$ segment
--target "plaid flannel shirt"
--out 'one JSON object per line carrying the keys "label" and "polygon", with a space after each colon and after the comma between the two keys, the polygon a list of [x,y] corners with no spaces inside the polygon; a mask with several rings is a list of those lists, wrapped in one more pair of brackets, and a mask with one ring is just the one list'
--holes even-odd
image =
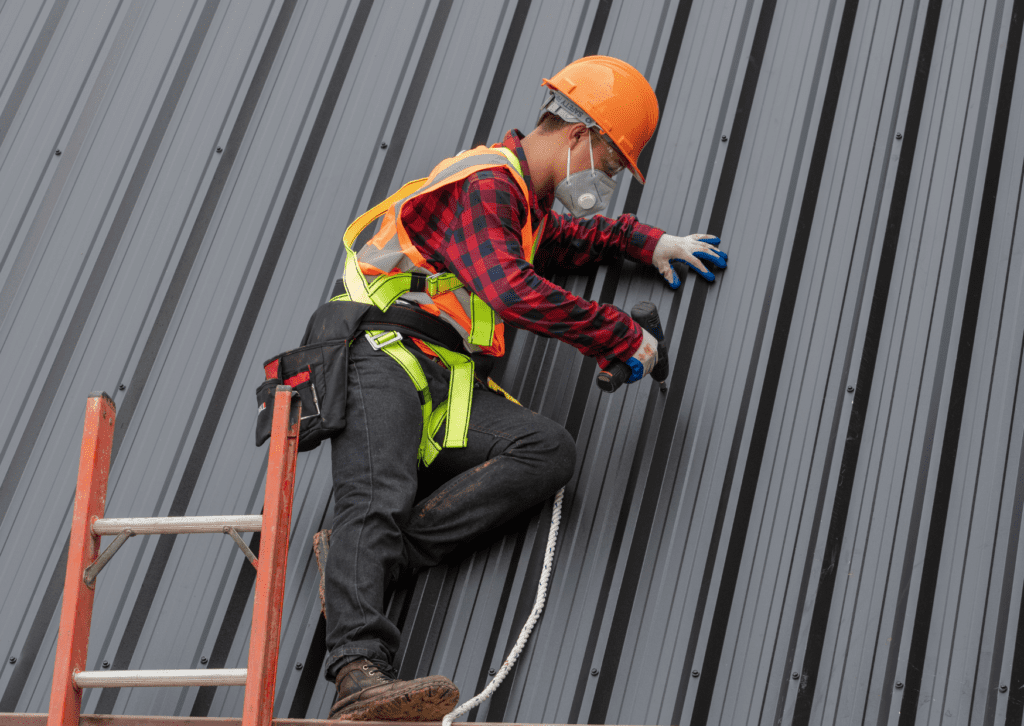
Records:
{"label": "plaid flannel shirt", "polygon": [[[601,216],[579,219],[550,211],[555,197],[536,198],[519,131],[508,132],[501,144],[517,154],[530,195],[527,199],[507,168],[491,169],[468,176],[460,185],[449,185],[402,208],[402,220],[413,244],[419,249],[435,272],[451,271],[507,324],[569,343],[604,367],[612,360],[626,361],[642,342],[642,328],[619,308],[582,299],[546,278],[558,273],[578,273],[581,267],[623,255],[649,265],[662,230],[641,223],[631,214],[613,219]],[[547,218],[532,266],[524,257],[521,236],[528,204],[534,231]]]}

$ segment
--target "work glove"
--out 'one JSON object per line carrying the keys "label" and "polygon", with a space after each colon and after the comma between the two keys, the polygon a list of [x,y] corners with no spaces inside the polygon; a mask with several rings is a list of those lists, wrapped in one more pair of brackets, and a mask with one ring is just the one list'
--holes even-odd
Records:
{"label": "work glove", "polygon": [[683,237],[664,234],[657,243],[653,256],[652,263],[659,271],[672,289],[677,289],[681,282],[671,263],[676,261],[683,262],[709,282],[714,282],[715,277],[701,261],[711,263],[721,270],[727,267],[727,253],[716,248],[720,241],[718,237],[707,234],[694,234]]}
{"label": "work glove", "polygon": [[643,335],[642,341],[627,362],[631,370],[631,374],[626,383],[636,382],[651,372],[657,362],[658,356],[658,341],[656,337],[644,328],[641,328]]}

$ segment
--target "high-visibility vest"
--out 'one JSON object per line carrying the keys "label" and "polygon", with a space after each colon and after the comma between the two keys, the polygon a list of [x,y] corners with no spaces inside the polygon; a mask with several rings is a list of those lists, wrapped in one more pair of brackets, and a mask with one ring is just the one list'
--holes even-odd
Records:
{"label": "high-visibility vest", "polygon": [[[346,292],[331,299],[368,303],[385,311],[400,297],[418,304],[423,310],[441,317],[460,333],[469,351],[499,356],[504,354],[503,326],[492,309],[451,272],[436,273],[413,244],[401,220],[401,210],[406,203],[464,179],[475,172],[504,166],[513,170],[512,175],[528,200],[529,193],[519,162],[513,151],[503,147],[478,147],[441,162],[428,177],[407,183],[394,194],[356,219],[345,231],[346,258],[343,279]],[[400,344],[401,336],[392,331],[368,331],[367,335],[374,347],[385,352],[405,370],[419,393],[424,419],[418,459],[428,466],[443,448],[433,440],[442,424],[446,423],[443,447],[454,448],[466,447],[474,378],[474,362],[468,355],[424,343],[450,370],[448,398],[434,409],[425,375],[417,359]],[[527,216],[521,232],[523,254],[531,264],[543,229],[534,233],[528,204]],[[352,243],[366,227],[384,214],[380,229],[357,255]],[[489,380],[489,387],[509,397]]]}
{"label": "high-visibility vest", "polygon": [[[496,167],[507,167],[526,198],[530,195],[518,159],[512,151],[504,147],[478,147],[441,162],[427,178],[410,182],[389,198],[360,217],[346,231],[345,240],[348,247],[365,227],[383,213],[381,228],[357,255],[358,264],[346,264],[345,285],[349,295],[356,299],[353,291],[365,286],[367,300],[385,311],[399,296],[417,304],[425,311],[437,315],[450,324],[462,335],[469,351],[495,356],[504,355],[503,325],[489,306],[471,291],[451,272],[437,274],[412,242],[401,218],[401,211],[405,204],[461,181],[471,174]],[[524,257],[532,263],[541,230],[534,233],[528,205],[527,215],[520,233]]]}

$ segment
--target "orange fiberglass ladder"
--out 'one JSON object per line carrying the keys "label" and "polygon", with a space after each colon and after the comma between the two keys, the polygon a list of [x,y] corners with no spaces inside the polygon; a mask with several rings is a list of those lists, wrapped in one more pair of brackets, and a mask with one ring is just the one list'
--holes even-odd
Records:
{"label": "orange fiberglass ladder", "polygon": [[[267,726],[271,724],[276,678],[301,405],[289,386],[276,388],[263,515],[154,517],[103,519],[105,505],[116,409],[110,397],[101,392],[90,394],[87,405],[52,688],[47,726],[79,726],[83,688],[93,687],[245,685],[242,726]],[[239,546],[257,569],[257,575],[248,663],[246,669],[218,669],[126,671],[85,671],[96,575],[131,535],[169,533],[227,533]],[[256,558],[237,533],[261,531],[260,558]],[[116,539],[100,554],[101,535],[116,535]]]}

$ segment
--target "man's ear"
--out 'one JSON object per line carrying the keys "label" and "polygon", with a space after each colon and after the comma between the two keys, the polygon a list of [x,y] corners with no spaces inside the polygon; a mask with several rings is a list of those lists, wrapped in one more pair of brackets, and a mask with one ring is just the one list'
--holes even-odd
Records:
{"label": "man's ear", "polygon": [[589,135],[589,130],[584,123],[575,123],[568,127],[567,132],[568,130],[569,137],[568,141],[570,149],[575,149],[576,145],[583,141],[585,136]]}

